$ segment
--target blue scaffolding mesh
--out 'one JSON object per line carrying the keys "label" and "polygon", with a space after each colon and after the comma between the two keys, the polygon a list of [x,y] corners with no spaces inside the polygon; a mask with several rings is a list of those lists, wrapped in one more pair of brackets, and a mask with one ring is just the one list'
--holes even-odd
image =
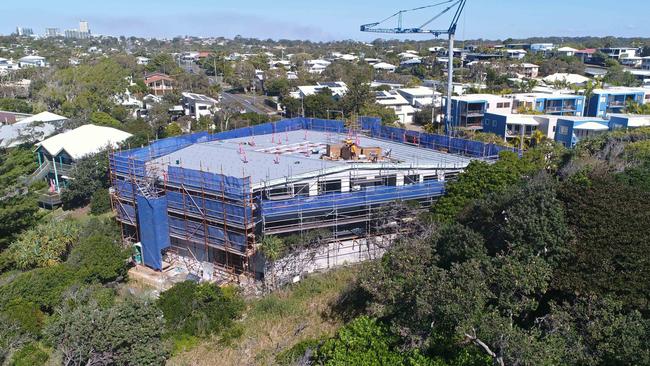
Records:
{"label": "blue scaffolding mesh", "polygon": [[167,210],[167,199],[165,196],[156,198],[147,197],[136,195],[138,214],[140,239],[143,253],[143,262],[148,266],[158,270],[162,270],[162,250],[170,246],[169,226]]}
{"label": "blue scaffolding mesh", "polygon": [[474,157],[484,157],[482,158],[496,157],[502,151],[512,151],[517,152],[517,149],[499,145],[441,135],[425,133],[388,126],[382,126],[380,120],[376,118],[364,117],[360,117],[362,129],[367,131],[373,137],[403,143],[411,144],[426,148]]}
{"label": "blue scaffolding mesh", "polygon": [[188,240],[195,243],[203,244],[222,249],[229,248],[244,253],[247,247],[247,240],[246,235],[234,231],[224,230],[223,226],[210,223],[205,223],[188,220],[176,217],[169,217],[170,234],[175,237],[181,239]]}
{"label": "blue scaffolding mesh", "polygon": [[262,214],[265,218],[270,218],[276,216],[298,213],[302,211],[352,207],[356,207],[393,202],[393,201],[422,199],[440,196],[444,194],[445,186],[444,182],[433,181],[416,184],[400,186],[386,186],[370,187],[356,192],[336,193],[325,194],[311,197],[301,197],[278,201],[266,200],[262,200],[261,204]]}

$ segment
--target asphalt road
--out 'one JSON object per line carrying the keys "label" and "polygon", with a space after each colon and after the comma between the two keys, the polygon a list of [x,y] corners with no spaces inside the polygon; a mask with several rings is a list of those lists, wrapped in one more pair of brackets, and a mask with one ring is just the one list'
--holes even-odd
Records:
{"label": "asphalt road", "polygon": [[[253,96],[246,96],[238,94],[233,94],[224,92],[220,95],[226,103],[236,103],[242,106],[247,112],[251,112],[261,114],[268,114],[274,112],[269,108],[253,103]],[[257,97],[258,100],[262,100],[262,97]]]}

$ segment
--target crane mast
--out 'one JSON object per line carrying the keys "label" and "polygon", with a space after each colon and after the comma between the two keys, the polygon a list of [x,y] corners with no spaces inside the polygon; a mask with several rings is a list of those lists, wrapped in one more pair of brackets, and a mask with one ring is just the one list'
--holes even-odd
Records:
{"label": "crane mast", "polygon": [[[445,119],[445,130],[447,134],[451,134],[452,129],[451,118],[451,99],[453,92],[453,57],[454,41],[457,24],[465,6],[467,0],[448,0],[433,4],[405,10],[401,10],[390,16],[378,22],[361,25],[360,30],[364,32],[399,34],[431,34],[437,37],[444,34],[448,35],[448,69],[447,92],[447,97]],[[444,9],[419,27],[403,27],[403,14],[447,5]],[[452,10],[455,10],[451,23],[447,29],[431,29],[427,28],[428,25]],[[393,18],[397,18],[397,27],[391,28],[378,27]],[[436,106],[432,105],[433,109]]]}

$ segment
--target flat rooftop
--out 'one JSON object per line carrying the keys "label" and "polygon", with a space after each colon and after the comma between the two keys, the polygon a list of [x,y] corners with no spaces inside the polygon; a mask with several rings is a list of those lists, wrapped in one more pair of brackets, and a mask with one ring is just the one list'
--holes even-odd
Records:
{"label": "flat rooftop", "polygon": [[[250,176],[253,187],[265,184],[274,184],[289,177],[316,175],[364,166],[380,168],[431,168],[462,169],[470,162],[472,158],[437,151],[401,143],[372,138],[360,134],[357,136],[309,130],[297,130],[283,133],[198,143],[153,160],[147,164],[173,165],[188,169],[207,171],[237,177]],[[374,163],[355,160],[326,160],[321,158],[327,151],[327,144],[339,144],[349,137],[363,148],[380,147],[383,155],[389,155],[390,159]]]}

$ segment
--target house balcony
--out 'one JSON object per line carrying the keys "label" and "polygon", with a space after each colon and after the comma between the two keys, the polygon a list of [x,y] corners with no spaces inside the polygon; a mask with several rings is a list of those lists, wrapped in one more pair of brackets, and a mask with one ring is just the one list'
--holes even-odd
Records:
{"label": "house balcony", "polygon": [[573,104],[566,104],[562,105],[547,105],[544,110],[548,113],[567,112],[572,112],[576,111],[576,106]]}
{"label": "house balcony", "polygon": [[613,108],[624,107],[626,103],[625,101],[621,100],[612,100],[608,102],[608,107]]}
{"label": "house balcony", "polygon": [[481,109],[467,109],[469,110],[461,111],[461,116],[466,117],[472,118],[473,117],[483,117],[485,112]]}

